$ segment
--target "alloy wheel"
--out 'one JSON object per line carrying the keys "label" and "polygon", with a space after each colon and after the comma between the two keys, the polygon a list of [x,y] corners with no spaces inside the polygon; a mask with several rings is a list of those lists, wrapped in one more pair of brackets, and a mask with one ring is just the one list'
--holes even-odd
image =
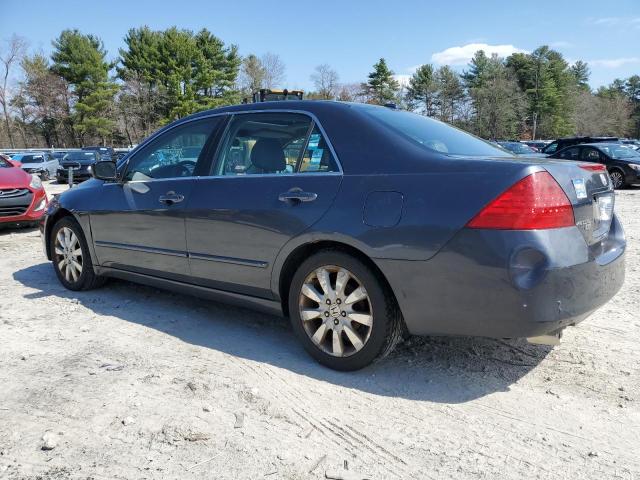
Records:
{"label": "alloy wheel", "polygon": [[353,273],[342,267],[330,265],[320,267],[309,274],[303,283],[299,297],[299,310],[304,329],[314,344],[322,351],[332,356],[341,357],[351,356],[364,348],[371,334],[374,318],[370,298],[364,286]]}
{"label": "alloy wheel", "polygon": [[623,184],[623,177],[621,173],[617,171],[613,171],[610,175],[613,185],[615,189],[620,188]]}
{"label": "alloy wheel", "polygon": [[63,227],[57,233],[54,246],[55,252],[55,261],[59,270],[65,278],[67,282],[77,282],[82,273],[83,265],[83,259],[81,246],[77,235],[69,227]]}

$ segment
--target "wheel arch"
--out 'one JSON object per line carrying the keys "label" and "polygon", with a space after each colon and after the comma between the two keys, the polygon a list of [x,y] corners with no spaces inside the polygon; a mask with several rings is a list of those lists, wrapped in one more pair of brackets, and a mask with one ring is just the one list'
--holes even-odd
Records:
{"label": "wheel arch", "polygon": [[330,239],[309,241],[298,245],[289,252],[274,277],[277,283],[277,292],[282,306],[282,310],[285,316],[289,315],[288,307],[289,293],[290,285],[297,268],[303,260],[320,251],[327,250],[337,250],[348,254],[360,260],[370,268],[392,297],[400,311],[400,308],[392,288],[385,275],[375,262],[365,253],[360,249],[350,244],[338,240]]}
{"label": "wheel arch", "polygon": [[612,172],[619,172],[622,176],[622,182],[623,182],[620,188],[624,187],[626,184],[626,174],[624,170],[619,166],[612,166],[607,169],[607,170],[610,176]]}
{"label": "wheel arch", "polygon": [[52,260],[50,245],[50,238],[53,227],[60,219],[67,217],[73,217],[76,221],[78,220],[75,216],[71,211],[61,207],[57,209],[53,215],[47,217],[44,234],[46,256],[48,260]]}

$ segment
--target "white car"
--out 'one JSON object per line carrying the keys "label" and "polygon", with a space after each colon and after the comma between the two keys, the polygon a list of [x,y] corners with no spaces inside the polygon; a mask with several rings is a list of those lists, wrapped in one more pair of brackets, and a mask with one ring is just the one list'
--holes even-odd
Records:
{"label": "white car", "polygon": [[47,180],[56,174],[56,171],[59,165],[59,161],[51,154],[47,152],[25,152],[13,155],[12,160],[21,162],[21,168],[28,173],[36,174],[40,176],[43,180]]}

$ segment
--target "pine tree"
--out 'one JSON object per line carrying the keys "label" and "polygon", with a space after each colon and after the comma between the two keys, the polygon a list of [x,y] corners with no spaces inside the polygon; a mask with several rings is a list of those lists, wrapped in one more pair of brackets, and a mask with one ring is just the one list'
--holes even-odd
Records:
{"label": "pine tree", "polygon": [[369,74],[368,81],[364,86],[364,90],[371,103],[383,105],[383,104],[396,101],[399,85],[393,76],[395,74],[388,67],[384,58],[381,58],[374,66],[374,71]]}
{"label": "pine tree", "polygon": [[459,104],[464,100],[465,95],[464,88],[458,75],[448,66],[442,66],[436,73],[436,77],[438,88],[438,97],[439,119],[449,123],[454,123],[457,113]]}
{"label": "pine tree", "polygon": [[422,114],[428,116],[436,116],[438,109],[438,84],[433,66],[428,63],[419,67],[409,80],[409,84],[407,88],[406,99],[408,105],[411,110],[417,110]]}
{"label": "pine tree", "polygon": [[110,112],[117,89],[117,85],[109,78],[109,72],[112,66],[106,59],[106,52],[102,42],[99,38],[92,35],[85,35],[76,30],[65,30],[53,43],[54,50],[52,54],[52,71],[61,77],[71,85],[75,99],[73,118],[73,128],[78,142],[81,146],[87,138],[100,138],[104,144],[107,137],[113,133],[115,124],[110,116]]}
{"label": "pine tree", "polygon": [[576,85],[580,89],[586,91],[590,91],[590,87],[588,82],[590,75],[590,70],[587,63],[580,60],[577,60],[570,68],[571,74],[573,75]]}

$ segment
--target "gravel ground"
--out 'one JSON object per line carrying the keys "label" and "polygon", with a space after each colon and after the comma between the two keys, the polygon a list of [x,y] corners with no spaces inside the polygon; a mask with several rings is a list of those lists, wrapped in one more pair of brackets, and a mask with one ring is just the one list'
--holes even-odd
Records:
{"label": "gravel ground", "polygon": [[[640,236],[640,189],[620,191],[616,207],[626,228],[628,243],[626,283],[617,297],[576,328],[568,328],[559,347],[530,346],[524,342],[467,338],[414,338],[400,346],[390,358],[363,371],[347,374],[330,371],[314,363],[296,342],[285,320],[115,280],[97,291],[74,293],[61,288],[43,255],[37,230],[0,230],[0,478],[59,479],[75,478],[276,479],[412,479],[449,478],[640,479],[640,271],[638,267]],[[49,190],[65,188],[47,184]]]}

